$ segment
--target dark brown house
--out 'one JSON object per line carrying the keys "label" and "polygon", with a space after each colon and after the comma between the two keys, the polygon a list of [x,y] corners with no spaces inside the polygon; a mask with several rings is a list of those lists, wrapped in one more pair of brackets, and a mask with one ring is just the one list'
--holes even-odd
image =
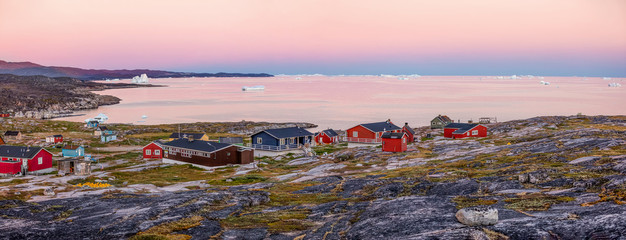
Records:
{"label": "dark brown house", "polygon": [[191,164],[209,167],[220,166],[231,164],[246,164],[254,162],[254,154],[253,149],[243,147],[230,144],[213,142],[198,140],[181,138],[163,144],[163,163],[187,164]]}

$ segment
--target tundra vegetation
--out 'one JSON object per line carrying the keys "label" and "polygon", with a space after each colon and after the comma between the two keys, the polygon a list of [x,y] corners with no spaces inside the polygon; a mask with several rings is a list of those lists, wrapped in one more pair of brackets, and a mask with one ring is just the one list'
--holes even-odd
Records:
{"label": "tundra vegetation", "polygon": [[[88,176],[64,176],[48,175],[1,179],[0,184],[0,236],[11,239],[24,238],[32,239],[119,238],[142,239],[389,239],[619,239],[626,235],[626,116],[555,116],[488,124],[490,134],[487,138],[454,140],[441,138],[435,131],[432,137],[409,145],[409,152],[387,153],[376,147],[348,148],[347,143],[313,147],[318,157],[311,158],[298,154],[257,158],[255,164],[219,167],[208,170],[187,165],[165,165],[153,160],[143,160],[136,149],[157,138],[166,138],[178,125],[137,126],[131,125],[109,125],[122,134],[121,141],[99,145],[88,130],[76,123],[20,119],[3,120],[0,125],[4,129],[19,129],[25,133],[24,144],[55,132],[67,134],[70,140],[90,145],[87,152],[99,157],[101,167]],[[499,209],[498,224],[480,227],[465,226],[454,218],[458,209],[484,205]],[[207,123],[185,124],[183,128],[215,136],[239,136],[263,124]],[[75,187],[77,184],[110,183],[108,188]],[[56,196],[44,196],[43,189],[53,188]],[[418,136],[432,131],[426,128],[418,128]]]}

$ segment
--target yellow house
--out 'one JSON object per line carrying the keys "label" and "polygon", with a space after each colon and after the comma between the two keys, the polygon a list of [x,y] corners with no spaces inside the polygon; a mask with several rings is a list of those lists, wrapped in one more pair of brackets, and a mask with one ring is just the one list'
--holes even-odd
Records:
{"label": "yellow house", "polygon": [[206,134],[202,133],[172,133],[169,138],[168,141],[172,141],[181,138],[193,138],[194,140],[198,140],[209,141],[209,137]]}

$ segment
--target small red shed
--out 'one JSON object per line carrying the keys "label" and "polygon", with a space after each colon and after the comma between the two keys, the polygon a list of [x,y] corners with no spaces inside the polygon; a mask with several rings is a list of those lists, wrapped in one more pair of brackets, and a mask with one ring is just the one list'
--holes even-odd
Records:
{"label": "small red shed", "polygon": [[63,136],[61,135],[54,135],[46,137],[46,142],[49,143],[59,143],[63,142]]}
{"label": "small red shed", "polygon": [[444,128],[444,137],[456,139],[460,138],[473,137],[487,137],[487,128],[481,124],[459,123],[449,123]]}
{"label": "small red shed", "polygon": [[4,118],[9,117],[10,117],[10,113],[0,113],[0,117]]}
{"label": "small red shed", "polygon": [[339,137],[337,133],[332,129],[328,129],[319,132],[315,134],[315,140],[317,144],[329,144],[334,143],[339,141]]}
{"label": "small red shed", "polygon": [[402,133],[403,132],[407,134],[407,139],[409,143],[410,143],[414,142],[415,136],[415,131],[407,124],[409,123],[405,123],[405,124],[402,129]]}
{"label": "small red shed", "polygon": [[143,147],[143,158],[146,159],[162,159],[163,155],[163,148],[161,144],[157,142],[151,142],[151,143]]}
{"label": "small red shed", "polygon": [[382,151],[389,152],[403,152],[407,150],[408,135],[406,133],[402,132],[387,132],[382,135]]}

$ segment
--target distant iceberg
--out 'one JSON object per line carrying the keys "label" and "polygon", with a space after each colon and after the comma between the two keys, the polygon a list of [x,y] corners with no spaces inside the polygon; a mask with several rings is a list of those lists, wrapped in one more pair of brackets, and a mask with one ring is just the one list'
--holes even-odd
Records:
{"label": "distant iceberg", "polygon": [[92,118],[89,118],[84,121],[87,122],[96,121],[100,123],[104,123],[105,121],[109,119],[108,116],[102,113],[98,114],[96,117]]}
{"label": "distant iceberg", "polygon": [[131,83],[136,83],[141,84],[150,82],[149,81],[149,80],[146,74],[141,74],[141,76],[136,76],[132,78]]}
{"label": "distant iceberg", "polygon": [[242,87],[242,91],[264,91],[265,87],[262,85],[258,85],[256,86],[250,86],[252,87],[244,86]]}

